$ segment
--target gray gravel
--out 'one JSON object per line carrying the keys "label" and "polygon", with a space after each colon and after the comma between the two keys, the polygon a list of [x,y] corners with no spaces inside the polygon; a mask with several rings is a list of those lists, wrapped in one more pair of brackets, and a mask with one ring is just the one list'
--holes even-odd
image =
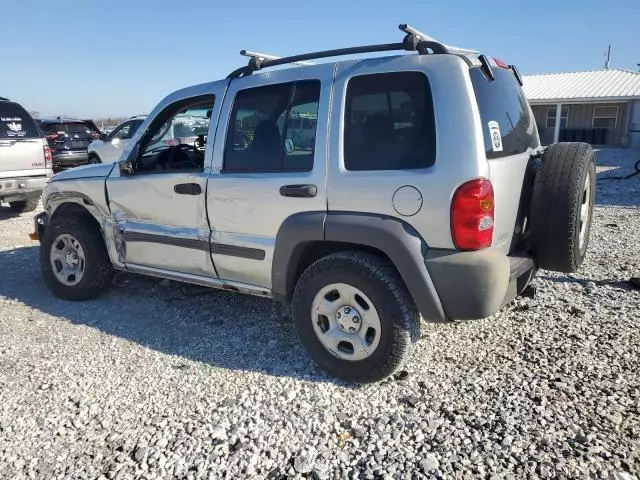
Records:
{"label": "gray gravel", "polygon": [[274,314],[271,301],[119,274],[109,295],[94,302],[70,303],[55,299],[43,285],[37,266],[37,246],[28,240],[33,215],[12,217],[5,208],[0,211],[0,478],[130,479],[183,478],[611,478],[634,478],[640,469],[640,294],[626,280],[640,274],[640,176],[625,181],[601,179],[627,172],[640,151],[610,150],[599,152],[599,180],[596,215],[588,258],[579,274],[569,276],[540,272],[536,299],[521,299],[488,320],[446,325],[422,325],[422,340],[405,372],[394,379],[364,387],[342,384],[320,373],[297,344],[291,325]]}

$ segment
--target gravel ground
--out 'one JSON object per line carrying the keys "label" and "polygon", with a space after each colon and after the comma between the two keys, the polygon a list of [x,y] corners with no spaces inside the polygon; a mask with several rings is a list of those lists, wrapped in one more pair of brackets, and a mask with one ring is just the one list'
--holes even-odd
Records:
{"label": "gravel ground", "polygon": [[12,216],[3,208],[0,215],[0,477],[50,479],[215,478],[609,478],[618,471],[621,478],[632,478],[640,469],[640,294],[626,280],[640,274],[640,175],[628,180],[603,180],[606,176],[627,174],[640,151],[608,150],[598,152],[600,168],[596,210],[588,258],[579,273],[570,276],[540,272],[536,299],[520,299],[491,318],[476,322],[422,326],[422,339],[405,372],[381,384],[359,387],[337,382],[317,370],[297,344],[291,325],[272,313],[272,302],[119,273],[109,294],[95,302],[71,303],[55,299],[42,284],[37,265],[37,246],[26,238],[32,227],[32,215]]}

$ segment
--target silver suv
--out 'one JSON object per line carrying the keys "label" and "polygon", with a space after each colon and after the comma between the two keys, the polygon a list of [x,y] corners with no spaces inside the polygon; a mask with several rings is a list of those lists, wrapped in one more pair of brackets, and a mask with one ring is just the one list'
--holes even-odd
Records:
{"label": "silver suv", "polygon": [[[86,300],[106,292],[115,269],[273,298],[289,306],[298,337],[316,363],[331,374],[359,383],[379,380],[397,371],[408,358],[419,335],[420,318],[433,322],[484,318],[493,314],[523,291],[540,268],[569,272],[578,269],[587,250],[595,184],[594,154],[586,143],[556,144],[542,150],[532,112],[522,92],[517,68],[471,51],[446,46],[403,24],[403,42],[313,53],[280,59],[257,54],[225,79],[180,90],[163,99],[138,130],[117,164],[82,167],[55,176],[42,194],[46,211],[35,219],[44,281],[56,295],[69,300]],[[308,65],[310,59],[405,49],[410,54]],[[297,118],[313,119],[311,142],[294,141],[288,130]],[[179,131],[165,141],[177,117],[188,120],[186,130],[203,132],[194,143],[182,143]],[[301,62],[303,66],[258,73],[270,67]]]}
{"label": "silver suv", "polygon": [[3,97],[0,97],[0,202],[8,202],[12,211],[19,213],[36,210],[42,190],[48,179],[53,175],[52,164],[52,155],[46,139],[30,115],[22,106]]}

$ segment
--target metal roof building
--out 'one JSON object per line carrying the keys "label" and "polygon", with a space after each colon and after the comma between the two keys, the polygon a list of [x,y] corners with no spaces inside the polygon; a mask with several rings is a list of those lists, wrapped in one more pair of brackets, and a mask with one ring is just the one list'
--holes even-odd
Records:
{"label": "metal roof building", "polygon": [[632,145],[640,146],[640,73],[615,69],[533,75],[523,77],[525,93],[533,109],[540,132],[542,143],[547,144],[556,141],[586,141],[596,144],[621,146]]}

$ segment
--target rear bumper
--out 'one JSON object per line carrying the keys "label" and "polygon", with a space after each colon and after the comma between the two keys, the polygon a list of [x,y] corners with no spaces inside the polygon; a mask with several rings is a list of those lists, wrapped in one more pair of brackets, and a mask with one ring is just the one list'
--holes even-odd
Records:
{"label": "rear bumper", "polygon": [[81,151],[70,151],[54,152],[52,157],[53,167],[73,167],[88,164],[88,152],[85,150]]}
{"label": "rear bumper", "polygon": [[425,263],[446,316],[451,320],[465,320],[485,318],[495,313],[504,305],[510,302],[525,289],[536,273],[536,265],[532,258],[524,254],[507,256],[495,249],[490,248],[478,251],[464,252],[441,250],[428,250]]}
{"label": "rear bumper", "polygon": [[0,199],[7,202],[12,201],[18,201],[40,196],[49,178],[44,176],[42,177],[28,177],[18,178],[0,179]]}

